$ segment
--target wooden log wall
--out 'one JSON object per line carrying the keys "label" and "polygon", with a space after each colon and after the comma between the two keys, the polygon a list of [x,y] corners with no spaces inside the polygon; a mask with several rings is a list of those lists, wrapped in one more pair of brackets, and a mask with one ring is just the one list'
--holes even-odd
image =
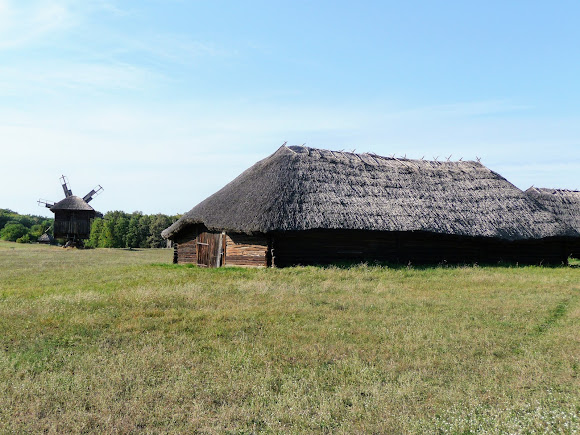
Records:
{"label": "wooden log wall", "polygon": [[328,264],[344,262],[389,262],[407,264],[454,264],[471,263],[490,264],[505,262],[527,264],[557,264],[566,263],[567,259],[566,242],[558,239],[534,241],[509,242],[490,239],[420,233],[397,233],[361,231],[307,231],[282,233],[272,235],[272,245],[275,265],[281,267],[299,264],[305,265],[314,264]]}
{"label": "wooden log wall", "polygon": [[[306,231],[278,233],[267,235],[250,235],[231,233],[225,235],[225,258],[222,265],[249,266],[269,266],[273,264],[278,267],[297,265],[328,264],[350,262],[389,262],[403,264],[495,264],[501,262],[525,264],[566,264],[570,251],[570,241],[561,239],[547,239],[536,241],[518,241],[510,242],[493,239],[476,238],[425,233],[400,233],[361,231]],[[180,264],[197,264],[197,238],[205,233],[213,235],[204,228],[191,228],[176,239],[176,261]]]}
{"label": "wooden log wall", "polygon": [[580,259],[580,240],[579,242],[577,238],[575,241],[569,243],[567,249],[570,255],[576,259]]}
{"label": "wooden log wall", "polygon": [[[223,236],[224,243],[222,250],[225,254],[221,261],[222,265],[243,266],[260,266],[264,267],[269,265],[268,244],[268,239],[263,235],[252,236],[244,234],[231,233]],[[218,251],[214,249],[212,241],[217,240],[220,233],[214,232],[209,232],[204,226],[192,226],[186,230],[180,233],[174,240],[176,244],[174,256],[174,262],[180,264],[197,264],[200,259],[198,253],[198,247],[205,247],[205,245],[199,245],[199,243],[208,243],[207,249],[212,252],[210,263],[210,267],[214,267],[215,259],[215,255]],[[200,256],[205,257],[202,252]]]}
{"label": "wooden log wall", "polygon": [[184,242],[178,243],[177,246],[177,264],[197,264],[197,243],[195,239]]}
{"label": "wooden log wall", "polygon": [[192,226],[179,234],[174,240],[175,244],[174,263],[181,264],[197,264],[197,242],[196,238],[198,233],[198,227]]}
{"label": "wooden log wall", "polygon": [[226,235],[225,262],[226,265],[246,266],[268,266],[268,239],[263,235],[252,236],[243,234],[230,233]]}

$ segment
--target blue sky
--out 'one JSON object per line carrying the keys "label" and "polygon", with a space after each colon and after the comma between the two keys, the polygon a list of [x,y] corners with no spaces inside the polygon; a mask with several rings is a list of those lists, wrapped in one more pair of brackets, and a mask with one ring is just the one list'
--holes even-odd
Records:
{"label": "blue sky", "polygon": [[36,205],[37,198],[62,199],[58,176],[67,174],[74,194],[83,195],[98,183],[106,189],[92,204],[101,211],[115,210],[172,213],[185,212],[261,158],[273,153],[283,142],[332,149],[422,158],[481,159],[483,163],[521,188],[535,186],[580,189],[580,4],[576,1],[309,1],[226,1],[0,0],[0,206],[24,213],[52,215]]}

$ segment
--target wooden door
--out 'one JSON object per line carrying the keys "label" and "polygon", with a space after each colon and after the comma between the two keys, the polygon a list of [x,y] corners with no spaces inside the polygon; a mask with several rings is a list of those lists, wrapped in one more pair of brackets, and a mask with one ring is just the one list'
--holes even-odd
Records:
{"label": "wooden door", "polygon": [[225,240],[225,238],[222,233],[213,233],[205,232],[197,235],[197,265],[203,267],[219,267],[223,265],[224,250],[223,247]]}

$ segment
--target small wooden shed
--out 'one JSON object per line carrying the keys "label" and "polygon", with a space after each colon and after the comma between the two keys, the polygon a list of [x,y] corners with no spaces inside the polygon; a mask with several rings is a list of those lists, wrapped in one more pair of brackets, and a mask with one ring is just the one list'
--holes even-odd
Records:
{"label": "small wooden shed", "polygon": [[39,237],[38,236],[37,242],[43,244],[49,244],[51,245],[55,243],[54,239],[51,235],[46,232]]}
{"label": "small wooden shed", "polygon": [[316,149],[303,146],[283,146],[274,153],[251,167],[223,188],[197,205],[161,234],[175,242],[175,263],[191,263],[207,267],[230,265],[257,266],[280,266],[371,261],[407,263],[485,263],[503,261],[525,263],[562,263],[567,261],[566,243],[578,233],[501,176],[477,162],[469,161],[444,162],[406,159]]}

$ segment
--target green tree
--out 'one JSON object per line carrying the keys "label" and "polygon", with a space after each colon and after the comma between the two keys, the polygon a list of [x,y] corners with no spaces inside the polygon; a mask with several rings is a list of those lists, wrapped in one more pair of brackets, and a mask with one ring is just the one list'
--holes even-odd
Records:
{"label": "green tree", "polygon": [[134,212],[131,216],[128,225],[126,239],[126,246],[130,248],[136,248],[140,246],[142,237],[141,236],[139,222],[142,216],[142,212]]}
{"label": "green tree", "polygon": [[0,209],[0,231],[8,222],[13,221],[16,223],[15,218],[18,214],[9,209]]}
{"label": "green tree", "polygon": [[161,236],[161,232],[171,224],[171,220],[168,216],[161,214],[157,214],[151,217],[149,235],[147,242],[148,247],[153,248],[161,248],[166,246],[166,242]]}
{"label": "green tree", "polygon": [[[4,234],[5,240],[17,241],[23,243],[33,242],[48,229],[52,225],[53,219],[48,219],[44,217],[31,215],[21,215],[9,209],[0,209],[0,230],[3,230],[8,224],[21,226],[7,228]],[[23,227],[27,229],[27,233],[21,234],[25,231],[21,228]]]}
{"label": "green tree", "polygon": [[15,241],[23,236],[28,234],[28,228],[20,223],[11,221],[6,224],[2,230],[0,230],[0,239],[8,241]]}
{"label": "green tree", "polygon": [[129,219],[125,216],[121,214],[116,221],[114,228],[114,247],[123,248],[127,247],[127,236],[129,224]]}
{"label": "green tree", "polygon": [[35,224],[30,228],[29,233],[29,237],[31,241],[36,241],[45,231],[45,229],[42,224]]}
{"label": "green tree", "polygon": [[32,227],[36,222],[37,224],[37,220],[35,217],[24,215],[16,215],[15,220],[23,225],[28,228]]}
{"label": "green tree", "polygon": [[166,246],[166,242],[161,236],[161,232],[177,219],[179,216],[168,216],[163,214],[149,215],[144,215],[141,211],[136,211],[130,214],[120,211],[112,211],[107,213],[101,218],[97,218],[93,220],[91,228],[91,234],[89,239],[85,244],[87,247],[120,248],[128,247],[133,248],[158,248]]}
{"label": "green tree", "polygon": [[150,232],[151,217],[148,215],[142,215],[139,220],[139,248],[145,248],[149,247],[148,244],[148,240]]}
{"label": "green tree", "polygon": [[[30,236],[28,233],[17,239],[16,240],[17,243],[31,243],[32,241]],[[36,240],[35,238],[34,240]]]}
{"label": "green tree", "polygon": [[87,247],[97,248],[100,247],[100,240],[102,236],[103,230],[103,219],[99,218],[95,218],[93,221],[91,226],[90,237],[86,244]]}
{"label": "green tree", "polygon": [[99,247],[110,248],[114,247],[114,231],[115,221],[112,219],[104,219],[103,229],[101,237],[99,241]]}

